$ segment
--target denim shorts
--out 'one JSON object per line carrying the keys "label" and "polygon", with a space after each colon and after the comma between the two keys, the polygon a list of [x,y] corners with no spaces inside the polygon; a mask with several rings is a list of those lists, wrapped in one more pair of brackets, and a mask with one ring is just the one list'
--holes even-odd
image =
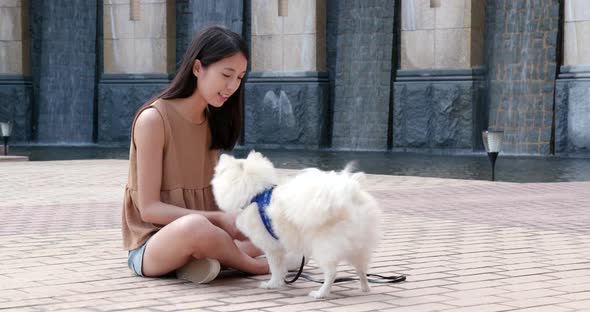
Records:
{"label": "denim shorts", "polygon": [[147,244],[152,237],[153,237],[153,233],[142,245],[135,249],[128,251],[128,266],[136,275],[140,276],[144,276],[142,271],[143,257]]}

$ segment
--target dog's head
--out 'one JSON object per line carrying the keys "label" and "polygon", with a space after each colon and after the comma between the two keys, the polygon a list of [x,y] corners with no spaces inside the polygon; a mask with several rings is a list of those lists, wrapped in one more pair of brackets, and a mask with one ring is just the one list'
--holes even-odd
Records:
{"label": "dog's head", "polygon": [[222,154],[215,168],[212,183],[213,192],[216,202],[220,209],[230,212],[236,212],[248,205],[252,198],[258,193],[277,184],[277,178],[276,171],[272,163],[268,159],[258,152],[251,151],[246,159],[237,159],[230,155]]}

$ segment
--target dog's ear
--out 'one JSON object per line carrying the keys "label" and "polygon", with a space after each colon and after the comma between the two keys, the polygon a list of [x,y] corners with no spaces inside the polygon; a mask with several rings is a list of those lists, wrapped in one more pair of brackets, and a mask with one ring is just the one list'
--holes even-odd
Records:
{"label": "dog's ear", "polygon": [[219,158],[219,162],[224,161],[224,162],[228,161],[232,159],[233,159],[235,158],[231,156],[226,154],[221,154]]}
{"label": "dog's ear", "polygon": [[247,159],[260,159],[264,157],[261,153],[254,151],[256,150],[251,150],[247,157]]}
{"label": "dog's ear", "polygon": [[220,172],[224,170],[224,168],[227,168],[235,159],[235,158],[229,155],[225,154],[221,154],[218,162],[214,169],[216,172]]}

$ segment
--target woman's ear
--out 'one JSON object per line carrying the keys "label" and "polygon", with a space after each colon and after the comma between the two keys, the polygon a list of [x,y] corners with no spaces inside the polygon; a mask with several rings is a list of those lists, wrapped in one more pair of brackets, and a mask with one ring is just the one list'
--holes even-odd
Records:
{"label": "woman's ear", "polygon": [[192,68],[194,76],[198,78],[202,71],[202,65],[200,61],[201,60],[196,59],[193,63],[193,67]]}

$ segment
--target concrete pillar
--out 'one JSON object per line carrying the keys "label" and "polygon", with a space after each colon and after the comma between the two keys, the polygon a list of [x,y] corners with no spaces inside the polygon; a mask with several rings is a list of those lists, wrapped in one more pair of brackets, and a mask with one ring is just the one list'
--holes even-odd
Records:
{"label": "concrete pillar", "polygon": [[279,0],[251,0],[251,70],[245,85],[245,131],[244,144],[255,146],[282,146],[316,148],[325,144],[327,137],[328,80],[326,70],[326,0],[282,0],[283,10],[279,13]]}
{"label": "concrete pillar", "polygon": [[560,154],[590,153],[590,104],[588,100],[590,96],[590,1],[578,0],[566,0],[564,4],[564,23],[563,62],[556,85],[555,122],[555,153]]}
{"label": "concrete pillar", "polygon": [[32,116],[32,94],[30,56],[29,13],[29,0],[15,0],[13,1],[0,1],[0,122],[12,121],[13,127],[11,142],[26,141],[31,140]]}
{"label": "concrete pillar", "polygon": [[384,0],[376,1],[330,1],[335,6],[329,10],[335,10],[335,14],[337,28],[334,42],[336,46],[333,64],[334,82],[332,146],[338,149],[367,150],[384,150],[388,148],[388,134],[391,97],[392,56],[394,41],[394,24],[395,6],[394,1]]}
{"label": "concrete pillar", "polygon": [[482,96],[484,20],[485,4],[484,0],[453,0],[439,1],[436,6],[431,0],[403,0],[401,16],[401,62],[394,85],[393,144],[394,149],[452,149],[469,151],[482,148],[481,132],[487,122],[487,113]]}
{"label": "concrete pillar", "polygon": [[489,36],[486,40],[488,87],[487,103],[489,104],[489,127],[495,129],[503,129],[505,134],[503,148],[505,154],[521,154],[550,155],[553,118],[554,90],[557,64],[557,37],[559,25],[559,0],[515,0],[513,1],[487,1],[486,13],[489,14],[487,27]]}
{"label": "concrete pillar", "polygon": [[131,0],[104,0],[102,7],[102,36],[103,40],[102,71],[99,82],[98,107],[98,130],[97,141],[102,144],[129,144],[131,124],[138,107],[143,104],[167,86],[175,70],[176,54],[176,2],[172,0],[153,0],[149,1]]}
{"label": "concrete pillar", "polygon": [[32,66],[36,125],[34,125],[36,139],[39,143],[54,144],[84,144],[93,142],[95,93],[96,82],[97,0],[55,0],[51,1],[31,0]]}

